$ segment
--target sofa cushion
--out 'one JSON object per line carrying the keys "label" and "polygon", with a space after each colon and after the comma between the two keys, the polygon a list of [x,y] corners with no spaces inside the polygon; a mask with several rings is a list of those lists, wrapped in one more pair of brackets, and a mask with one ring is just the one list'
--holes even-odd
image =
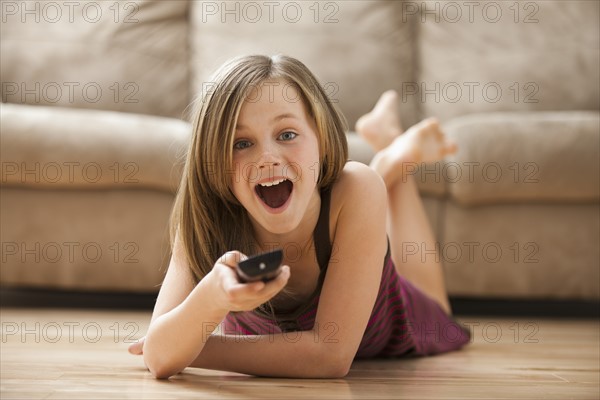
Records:
{"label": "sofa cushion", "polygon": [[2,8],[0,73],[2,102],[35,104],[122,111],[180,118],[189,101],[188,84],[187,24],[188,2],[179,0],[170,2],[139,0],[126,2],[92,1],[62,2],[27,1],[2,2]]}
{"label": "sofa cushion", "polygon": [[597,202],[600,198],[600,114],[596,112],[538,112],[477,114],[456,118],[443,125],[450,138],[459,145],[458,152],[447,159],[441,170],[441,176],[447,184],[450,195],[454,200],[464,205],[523,202]]}
{"label": "sofa cushion", "polygon": [[[382,92],[391,88],[401,90],[403,81],[413,80],[413,39],[410,19],[403,19],[401,2],[380,0],[374,1],[322,2],[192,2],[191,33],[193,87],[197,92],[207,83],[212,72],[227,60],[235,56],[247,54],[285,54],[299,59],[315,74],[333,100],[338,102],[352,129],[359,116],[371,109]],[[400,110],[407,125],[416,123],[415,103],[405,103]]]}
{"label": "sofa cushion", "polygon": [[5,286],[31,287],[74,290],[88,290],[142,292],[157,292],[169,261],[170,251],[168,229],[168,222],[173,200],[172,194],[151,190],[123,190],[119,189],[98,191],[87,190],[65,191],[61,189],[31,190],[26,188],[4,187],[0,193],[0,210],[2,217],[0,232],[2,239],[2,267],[0,271],[0,285]]}
{"label": "sofa cushion", "polygon": [[600,1],[547,1],[444,2],[438,1],[425,1],[413,4],[420,7],[414,15],[419,33],[420,68],[418,77],[405,94],[409,99],[413,97],[422,103],[424,116],[438,116],[444,121],[456,116],[477,112],[509,111],[596,110],[600,107]]}
{"label": "sofa cushion", "polygon": [[600,298],[600,247],[600,209],[597,204],[501,204],[482,207],[466,208],[449,201],[445,206],[445,218],[442,228],[440,256],[444,265],[447,289],[450,296],[490,298],[596,300]]}
{"label": "sofa cushion", "polygon": [[180,160],[187,147],[190,133],[190,125],[182,120],[119,112],[10,104],[3,103],[0,108],[2,176],[0,181],[5,185],[51,189],[152,188],[172,193],[176,191],[180,176]]}

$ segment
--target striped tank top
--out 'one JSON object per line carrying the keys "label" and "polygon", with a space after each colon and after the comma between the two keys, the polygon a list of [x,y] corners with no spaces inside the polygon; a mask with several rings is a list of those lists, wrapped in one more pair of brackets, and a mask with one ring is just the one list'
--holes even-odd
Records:
{"label": "striped tank top", "polygon": [[[377,298],[355,358],[391,357],[431,355],[456,350],[469,342],[470,334],[451,317],[447,315],[437,303],[398,274],[391,258],[389,241]],[[317,286],[307,302],[282,314],[275,309],[273,314],[260,307],[252,311],[238,312],[230,312],[221,323],[221,330],[224,334],[239,335],[263,335],[297,331],[313,330],[322,285],[324,281],[332,250],[329,235],[330,190],[322,190],[320,214],[313,235],[313,239],[320,272]]]}

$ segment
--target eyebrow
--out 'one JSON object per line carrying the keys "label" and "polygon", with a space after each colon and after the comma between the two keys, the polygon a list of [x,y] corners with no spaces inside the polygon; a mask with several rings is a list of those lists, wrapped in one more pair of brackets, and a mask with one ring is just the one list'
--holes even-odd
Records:
{"label": "eyebrow", "polygon": [[[290,113],[284,113],[273,118],[272,122],[276,122],[287,118],[297,119],[299,118],[295,115]],[[246,126],[238,123],[236,126],[236,130],[246,129]]]}

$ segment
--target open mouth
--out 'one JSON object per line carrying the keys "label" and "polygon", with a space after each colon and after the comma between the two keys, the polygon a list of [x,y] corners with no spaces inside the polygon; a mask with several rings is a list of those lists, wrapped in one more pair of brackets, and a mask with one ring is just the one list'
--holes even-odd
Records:
{"label": "open mouth", "polygon": [[289,198],[293,189],[293,183],[289,180],[285,179],[276,180],[274,181],[255,185],[255,191],[260,199],[269,207],[276,209],[284,205]]}

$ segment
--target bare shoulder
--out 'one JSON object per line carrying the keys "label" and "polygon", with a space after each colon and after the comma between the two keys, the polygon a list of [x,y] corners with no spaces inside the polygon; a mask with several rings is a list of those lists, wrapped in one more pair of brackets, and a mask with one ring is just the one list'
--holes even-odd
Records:
{"label": "bare shoulder", "polygon": [[337,230],[343,220],[350,218],[357,222],[358,215],[368,215],[376,218],[371,218],[371,220],[385,220],[385,216],[387,212],[387,190],[382,178],[375,171],[365,164],[353,161],[348,161],[331,190],[330,217],[330,236],[332,243],[335,239]]}
{"label": "bare shoulder", "polygon": [[332,189],[331,201],[332,207],[332,211],[340,211],[345,207],[369,207],[369,209],[363,209],[363,211],[373,210],[382,207],[384,211],[387,204],[387,191],[383,180],[378,173],[368,166],[359,162],[353,161],[347,162],[338,179]]}

